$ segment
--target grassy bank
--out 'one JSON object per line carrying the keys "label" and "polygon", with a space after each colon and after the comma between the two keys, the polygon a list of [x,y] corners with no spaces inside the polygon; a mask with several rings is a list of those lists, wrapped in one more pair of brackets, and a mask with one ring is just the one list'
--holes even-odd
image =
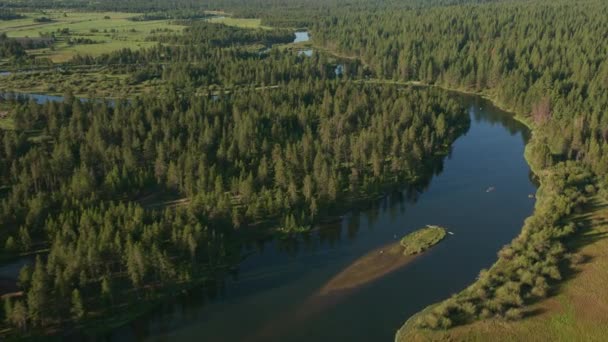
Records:
{"label": "grassy bank", "polygon": [[[603,291],[602,284],[606,277],[604,272],[608,257],[601,251],[606,243],[606,203],[596,195],[593,176],[574,162],[544,165],[534,158],[532,151],[542,142],[536,137],[527,145],[525,156],[533,171],[539,178],[541,185],[537,194],[537,202],[533,216],[527,219],[521,234],[510,245],[500,250],[498,261],[488,270],[482,270],[477,281],[461,292],[442,302],[432,305],[409,319],[397,333],[395,341],[458,340],[529,340],[531,336],[553,336],[552,340],[579,340],[584,336],[597,339],[607,332],[605,318],[595,318],[588,312],[597,312],[606,317],[606,295],[592,296],[600,300],[589,306],[581,295]],[[580,260],[588,260],[590,256],[594,264],[582,265]],[[573,276],[582,271],[586,272],[578,278]]]}
{"label": "grassy bank", "polygon": [[581,225],[581,232],[567,242],[567,246],[576,256],[564,278],[564,282],[556,286],[551,297],[534,303],[527,309],[528,315],[523,319],[515,321],[507,321],[501,318],[492,318],[478,321],[446,330],[416,329],[415,320],[433,310],[433,305],[411,318],[397,334],[397,341],[441,341],[445,340],[488,341],[519,341],[530,340],[533,336],[550,341],[603,341],[608,334],[608,294],[605,285],[608,281],[608,219],[608,202],[595,198],[582,212],[570,218],[571,222]]}

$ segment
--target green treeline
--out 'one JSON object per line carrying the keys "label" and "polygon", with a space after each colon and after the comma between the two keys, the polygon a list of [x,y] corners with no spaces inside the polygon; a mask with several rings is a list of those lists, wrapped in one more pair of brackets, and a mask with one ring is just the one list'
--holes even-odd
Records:
{"label": "green treeline", "polygon": [[[134,84],[149,80],[159,80],[171,88],[189,92],[210,92],[209,87],[244,87],[276,85],[294,80],[312,80],[337,78],[334,65],[329,64],[327,56],[316,54],[309,58],[290,51],[284,51],[274,48],[262,53],[259,48],[252,49],[252,44],[267,47],[277,44],[292,42],[294,38],[293,30],[282,30],[244,29],[203,22],[193,22],[181,35],[169,34],[157,37],[159,44],[151,48],[134,51],[129,49],[124,49],[96,57],[86,56],[76,56],[70,61],[69,66],[80,66],[99,65],[106,66],[114,73],[128,74],[130,82]],[[358,61],[344,61],[344,70],[341,76],[345,78],[364,74],[364,70]]]}
{"label": "green treeline", "polygon": [[413,11],[397,11],[385,10],[340,13],[318,23],[313,30],[314,39],[321,44],[336,44],[339,50],[356,54],[372,67],[377,77],[398,80],[413,80],[442,85],[453,88],[489,92],[496,101],[519,113],[527,114],[536,125],[546,145],[541,160],[550,157],[581,160],[606,182],[608,170],[608,117],[604,112],[608,107],[608,59],[608,46],[603,42],[608,33],[608,23],[604,20],[608,13],[608,4],[602,1],[572,2],[537,1],[520,3],[507,2],[481,6],[452,6]]}
{"label": "green treeline", "polygon": [[310,1],[292,0],[269,1],[265,0],[214,0],[202,2],[195,0],[158,1],[142,0],[109,0],[94,2],[83,0],[69,0],[60,2],[52,0],[7,0],[3,5],[8,8],[57,9],[69,9],[78,8],[90,10],[103,11],[146,12],[155,15],[160,15],[167,12],[171,15],[175,13],[184,17],[199,15],[201,10],[219,10],[228,11],[239,16],[260,17],[267,15],[274,18],[281,17],[276,13],[284,13],[288,19],[284,23],[292,23],[296,21],[303,23],[312,23],[310,14],[321,14],[325,15],[331,11],[346,7],[351,10],[359,10],[373,8],[383,8],[404,9],[421,8],[433,6],[446,6],[460,4],[477,4],[497,2],[505,0],[380,0],[371,2],[367,0],[314,0]]}
{"label": "green treeline", "polygon": [[212,16],[201,11],[185,10],[171,10],[167,11],[151,12],[149,10],[144,13],[130,18],[128,20],[137,21],[145,21],[164,20],[168,19],[187,20],[202,19]]}
{"label": "green treeline", "polygon": [[14,58],[18,59],[26,56],[25,50],[21,44],[16,40],[7,37],[5,33],[0,33],[0,58]]}
{"label": "green treeline", "polygon": [[522,233],[499,253],[499,261],[466,290],[424,312],[406,326],[439,329],[495,316],[518,320],[525,314],[525,305],[547,296],[554,284],[560,280],[571,256],[563,243],[578,228],[567,220],[576,210],[581,209],[598,190],[605,192],[608,185],[608,81],[608,47],[603,42],[608,33],[608,25],[604,19],[608,13],[608,4],[598,1],[576,2],[535,1],[531,2],[503,2],[489,5],[437,7],[412,11],[374,10],[336,14],[313,26],[313,36],[316,42],[362,58],[377,78],[404,81],[416,81],[469,91],[483,92],[493,98],[497,103],[523,115],[534,127],[534,136],[525,154],[541,181],[535,213],[526,223]]}
{"label": "green treeline", "polygon": [[13,10],[8,9],[4,8],[0,8],[0,20],[11,20],[24,18],[24,16],[14,12]]}
{"label": "green treeline", "polygon": [[181,45],[188,44],[193,45],[198,45],[203,44],[215,47],[223,47],[237,45],[244,45],[258,43],[267,46],[274,44],[279,44],[290,43],[294,40],[295,36],[292,30],[284,29],[274,29],[270,30],[264,29],[246,29],[233,27],[221,24],[216,24],[198,21],[193,23],[185,29],[183,33],[172,37],[172,39],[161,39],[163,41]]}
{"label": "green treeline", "polygon": [[[98,101],[83,102],[68,96],[64,102],[39,105],[32,102],[14,103],[15,131],[0,131],[0,181],[5,194],[0,203],[0,223],[5,255],[48,249],[48,255],[21,271],[19,285],[26,295],[7,302],[8,322],[16,328],[58,326],[93,311],[97,317],[133,300],[158,297],[166,289],[208,276],[239,259],[232,235],[264,222],[289,222],[299,225],[312,223],[343,203],[380,192],[385,185],[413,183],[426,172],[427,165],[446,154],[452,141],[468,127],[468,117],[458,103],[439,91],[373,87],[362,83],[329,81],[307,82],[292,81],[273,91],[244,91],[215,99],[207,97],[186,98],[175,93],[117,102],[114,106]],[[142,206],[145,198],[157,194],[173,194],[183,205],[175,207]],[[84,314],[72,315],[76,305]],[[26,309],[26,320],[20,317]]]}

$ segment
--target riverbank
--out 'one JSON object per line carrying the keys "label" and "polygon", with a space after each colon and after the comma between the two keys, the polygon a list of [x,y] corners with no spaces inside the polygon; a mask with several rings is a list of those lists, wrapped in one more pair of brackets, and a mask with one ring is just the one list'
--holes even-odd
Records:
{"label": "riverbank", "polygon": [[[259,242],[248,258],[239,266],[238,279],[226,279],[224,297],[210,303],[197,303],[196,299],[190,300],[185,311],[181,304],[157,312],[119,330],[115,336],[134,334],[142,339],[163,336],[186,339],[195,337],[210,340],[240,340],[257,336],[255,332],[264,330],[265,341],[325,339],[339,338],[353,341],[390,340],[403,318],[467,285],[480,269],[494,261],[497,250],[519,233],[520,223],[531,213],[534,201],[527,196],[537,190],[529,178],[529,169],[522,156],[528,131],[507,114],[483,102],[481,111],[477,97],[457,97],[452,98],[463,103],[472,124],[466,135],[461,136],[450,149],[450,157],[428,171],[433,180],[413,191],[392,189],[386,198],[369,198],[370,209],[348,210],[340,220],[322,226],[320,230],[292,240]],[[446,243],[441,243],[409,264],[358,288],[319,297],[318,290],[368,252],[398,241],[400,237],[429,223],[434,223],[448,227],[455,233]],[[265,307],[264,312],[252,317],[246,309],[252,305]],[[334,323],[341,319],[348,320],[352,328],[345,331]],[[243,329],[233,330],[234,320],[241,321]],[[489,184],[496,186],[496,191],[486,193]],[[507,214],[503,209],[512,202]],[[436,208],[444,208],[439,217]]]}
{"label": "riverbank", "polygon": [[[467,328],[458,327],[447,330],[432,330],[420,329],[420,321],[435,311],[445,311],[444,305],[450,300],[431,305],[406,321],[402,328],[396,333],[396,341],[437,340],[454,339],[475,339],[483,333],[487,333],[481,340],[493,339],[498,337],[510,336],[502,334],[506,323],[504,318],[490,320],[486,319],[477,320]],[[416,87],[433,87],[461,94],[479,96],[489,101],[498,108],[513,115],[513,118],[528,127],[533,135],[531,143],[526,146],[524,156],[534,174],[541,184],[537,195],[538,203],[544,203],[555,201],[558,194],[548,195],[549,191],[543,191],[543,180],[550,178],[552,173],[544,165],[540,165],[532,160],[532,151],[540,142],[538,138],[534,139],[534,134],[538,132],[530,119],[522,115],[506,104],[497,100],[497,96],[488,91],[472,91],[468,89],[450,87],[449,85],[439,84],[430,84],[418,81],[400,82],[396,81],[368,80],[364,82],[410,85]],[[533,325],[539,330],[546,332],[543,337],[550,333],[554,335],[558,332],[552,330],[551,318],[542,317],[537,319],[526,319],[509,325],[522,326]],[[590,226],[587,230],[591,232],[565,241],[571,244],[577,244],[589,234],[594,234],[603,230],[601,222]],[[561,314],[549,309],[554,307],[548,304],[557,299],[549,299],[541,302],[550,308],[538,309],[543,312],[548,312],[546,316],[553,317]],[[589,326],[588,322],[573,320],[570,327]],[[605,335],[605,329],[596,329],[592,323],[590,331],[600,332],[595,337]],[[479,280],[455,296],[457,297],[468,291],[475,289]],[[586,211],[586,215],[593,215],[598,208],[594,206]],[[525,239],[526,229],[525,225],[521,234],[514,241]],[[501,268],[500,259],[491,267],[490,271]],[[528,334],[520,334],[518,338],[512,335],[509,339],[519,340]],[[578,219],[569,217],[566,222],[571,224]],[[558,282],[562,278],[556,280],[554,287],[561,288]],[[445,323],[450,327],[455,323],[449,320]],[[528,312],[533,312],[537,309],[533,305]],[[585,334],[579,335],[571,334],[572,337],[585,336]],[[568,296],[570,292],[566,291],[561,296]],[[562,267],[568,260],[561,260]],[[539,210],[535,209],[532,220]],[[494,325],[503,329],[492,329]],[[594,194],[587,194],[587,200]],[[591,277],[599,277],[593,274],[589,271]],[[510,320],[520,318],[518,317],[506,318]],[[587,291],[595,292],[590,287]],[[607,299],[602,303],[608,303]],[[455,335],[451,334],[453,329]],[[441,325],[440,321],[436,324]]]}
{"label": "riverbank", "polygon": [[608,218],[608,202],[595,197],[585,211],[571,218],[570,222],[582,225],[581,233],[570,239],[566,245],[574,254],[569,272],[565,273],[563,282],[556,287],[552,297],[531,304],[527,310],[530,314],[521,320],[507,321],[502,318],[493,318],[480,320],[446,330],[422,330],[415,327],[416,320],[432,311],[437,305],[430,306],[416,315],[411,317],[397,333],[396,341],[437,341],[441,340],[468,341],[520,341],[529,340],[531,336],[542,336],[545,340],[560,341],[572,341],[576,340],[597,341],[603,340],[608,333],[608,294],[605,290],[605,285],[608,280]]}
{"label": "riverbank", "polygon": [[[391,177],[387,177],[373,182],[369,179],[364,186],[359,187],[357,191],[353,191],[353,201],[363,198],[368,198],[374,200],[383,194],[385,188],[393,188],[403,182],[405,186],[412,186],[419,181],[424,182],[425,179],[430,179],[437,171],[443,159],[449,153],[451,143],[465,131],[469,124],[469,117],[459,116],[460,111],[464,111],[464,107],[457,106],[455,101],[450,101],[449,111],[445,109],[445,112],[454,113],[454,120],[448,121],[449,127],[447,129],[444,142],[435,144],[435,146],[429,146],[420,157],[423,161],[418,162],[398,173],[394,171],[390,173]],[[90,301],[85,301],[84,306],[91,315],[91,319],[97,318],[97,314],[101,315],[105,313],[104,309],[98,310],[93,308],[102,306],[97,303]],[[351,203],[351,197],[347,192],[342,196],[338,196],[340,202],[334,206],[336,207],[346,204]],[[57,324],[65,324],[69,330],[71,323],[66,319]],[[88,320],[88,316],[83,318],[79,318],[78,326]],[[379,161],[388,165],[390,162],[390,158],[386,158]],[[428,93],[425,91],[412,91],[412,94],[421,93]],[[129,311],[125,306],[120,305],[120,310]],[[371,163],[366,171],[372,174]],[[447,102],[448,97],[441,93],[443,99]],[[125,297],[129,296],[133,293],[125,291]],[[101,327],[106,324],[99,323],[94,325]],[[251,240],[248,244],[253,244],[257,240]],[[158,285],[152,283],[153,288]],[[149,287],[145,283],[142,287]],[[133,315],[140,315],[136,311]],[[145,296],[142,301],[148,300]],[[114,325],[109,325],[110,330]],[[130,302],[128,298],[124,302]],[[54,321],[48,324],[53,325]],[[323,205],[322,209],[327,207]],[[322,210],[324,214],[326,210]],[[152,297],[156,297],[155,293]]]}
{"label": "riverbank", "polygon": [[[579,245],[588,241],[590,236],[600,239],[606,235],[605,218],[607,214],[604,201],[595,196],[596,189],[592,177],[574,163],[563,163],[548,167],[532,160],[530,151],[541,141],[533,139],[526,147],[525,158],[540,182],[534,214],[527,219],[521,233],[511,244],[499,252],[499,259],[489,270],[483,271],[474,283],[451,298],[429,306],[406,321],[396,335],[396,341],[449,340],[520,340],[530,335],[530,329],[538,330],[541,336],[561,336],[565,332],[573,337],[586,336],[573,332],[583,326],[592,328],[587,332],[597,337],[605,333],[603,321],[597,324],[583,318],[574,318],[569,307],[582,305],[578,299],[564,302],[564,298],[573,298],[582,293],[594,292],[597,282],[575,281],[580,285],[570,285],[562,283],[564,276],[571,278],[577,273],[577,260],[587,257],[576,254]],[[541,279],[527,280],[542,261],[542,256],[538,260],[530,259],[527,244],[544,243],[543,250],[553,259],[547,268],[543,268],[540,274]],[[587,277],[595,279],[605,277],[594,273],[593,269],[599,270],[608,260],[605,255],[596,267],[588,267]],[[573,172],[575,178],[584,179],[567,185],[561,190],[555,181],[572,182],[569,172]],[[602,311],[608,299],[596,304],[595,310]],[[608,243],[605,239],[589,249],[596,250],[599,245]],[[563,324],[555,325],[555,319],[564,318]],[[508,292],[511,299],[502,299]]]}
{"label": "riverbank", "polygon": [[[523,124],[532,131],[534,127],[531,121],[513,108],[498,100],[495,94],[485,91],[475,91],[460,87],[453,87],[447,84],[432,84],[421,81],[399,81],[383,79],[366,79],[364,80],[359,80],[360,82],[382,84],[387,84],[411,86],[430,87],[438,88],[449,92],[453,92],[468,95],[478,96],[491,102],[497,108],[508,113],[512,114],[514,119]],[[349,55],[336,51],[335,47],[324,46],[313,41],[310,43],[313,48],[338,58],[353,60],[358,60],[365,66],[369,68],[370,67],[361,56]]]}

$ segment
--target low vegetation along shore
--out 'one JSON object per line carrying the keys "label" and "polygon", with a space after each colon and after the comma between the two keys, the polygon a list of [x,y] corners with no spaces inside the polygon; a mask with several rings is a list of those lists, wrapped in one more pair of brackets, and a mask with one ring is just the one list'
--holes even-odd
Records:
{"label": "low vegetation along shore", "polygon": [[[575,162],[554,162],[538,157],[538,151],[542,149],[543,139],[536,134],[526,148],[526,158],[538,177],[540,182],[534,214],[527,219],[520,235],[498,253],[498,260],[490,269],[481,271],[477,280],[463,291],[442,302],[430,306],[408,320],[396,335],[396,341],[442,340],[448,339],[465,340],[484,340],[488,338],[503,340],[526,336],[531,332],[525,330],[532,327],[540,332],[560,337],[572,335],[573,331],[584,326],[596,327],[584,333],[598,338],[606,329],[587,319],[577,321],[567,302],[558,308],[547,306],[551,301],[542,300],[560,293],[561,298],[571,297],[577,290],[560,283],[575,272],[586,256],[577,251],[576,244],[588,240],[589,228],[598,231],[597,239],[603,236],[605,222],[594,218],[604,202],[598,197],[593,174]],[[555,319],[567,319],[563,327],[555,323]],[[510,334],[501,334],[512,327],[516,329]],[[587,289],[594,286],[586,283]]]}
{"label": "low vegetation along shore", "polygon": [[608,296],[605,285],[608,281],[608,275],[605,271],[608,266],[608,203],[596,196],[585,206],[583,211],[572,216],[569,221],[580,228],[580,232],[566,242],[565,246],[570,252],[568,259],[564,261],[563,282],[548,293],[549,298],[530,302],[525,310],[524,319],[507,321],[499,316],[475,321],[469,324],[456,326],[446,330],[418,329],[416,321],[431,313],[438,306],[432,306],[410,319],[397,334],[396,341],[442,341],[449,340],[462,341],[527,341],[531,335],[540,336],[549,341],[602,341],[608,333]]}

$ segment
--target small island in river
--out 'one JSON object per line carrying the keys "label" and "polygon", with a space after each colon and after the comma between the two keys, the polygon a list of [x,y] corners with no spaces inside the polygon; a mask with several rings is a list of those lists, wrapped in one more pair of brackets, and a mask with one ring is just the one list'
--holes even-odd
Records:
{"label": "small island in river", "polygon": [[398,269],[411,262],[414,258],[438,243],[445,238],[447,232],[445,228],[429,225],[426,227],[415,231],[405,236],[399,241],[374,250],[368,253],[356,260],[341,272],[334,277],[325,285],[320,290],[320,295],[325,295],[339,291],[351,290],[373,281]]}
{"label": "small island in river", "polygon": [[428,225],[427,227],[420,229],[405,236],[401,239],[400,244],[404,248],[403,255],[413,255],[418,254],[433,246],[446,237],[446,229],[442,227],[432,225]]}

